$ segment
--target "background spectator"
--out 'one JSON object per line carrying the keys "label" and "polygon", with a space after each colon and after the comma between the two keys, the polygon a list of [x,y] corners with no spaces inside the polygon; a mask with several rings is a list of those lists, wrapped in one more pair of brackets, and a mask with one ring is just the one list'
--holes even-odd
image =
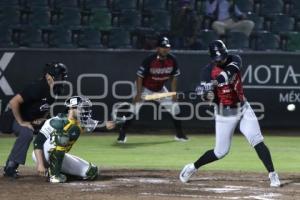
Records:
{"label": "background spectator", "polygon": [[193,9],[192,2],[192,0],[179,0],[175,3],[177,3],[174,8],[172,14],[171,23],[171,27],[172,43],[175,49],[200,49],[201,46],[199,41],[197,39],[197,34],[200,23],[200,17],[198,17],[196,13]]}
{"label": "background spectator", "polygon": [[249,36],[251,33],[255,25],[253,21],[249,20],[246,19],[246,15],[240,11],[234,0],[207,0],[206,3],[206,15],[213,20],[214,20],[212,24],[212,29],[216,31],[220,36],[224,36],[226,33],[226,31],[233,31],[242,32],[246,35]]}

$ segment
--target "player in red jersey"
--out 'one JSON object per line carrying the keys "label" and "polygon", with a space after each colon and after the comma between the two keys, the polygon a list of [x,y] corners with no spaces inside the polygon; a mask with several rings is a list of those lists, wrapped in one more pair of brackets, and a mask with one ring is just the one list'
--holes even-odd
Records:
{"label": "player in red jersey", "polygon": [[[177,61],[174,55],[170,54],[170,50],[171,46],[167,37],[161,37],[158,42],[157,51],[153,54],[144,59],[142,63],[137,72],[137,76],[135,92],[135,96],[133,100],[133,113],[138,114],[143,102],[142,97],[146,95],[151,94],[158,92],[168,92],[167,87],[166,89],[165,84],[169,79],[171,82],[171,91],[176,93],[177,85],[177,78],[180,74]],[[176,133],[175,140],[180,141],[186,141],[189,139],[183,134],[181,126],[181,121],[175,118],[180,112],[180,108],[177,102],[176,96],[172,96],[174,97],[170,97],[157,100],[157,102],[163,106],[171,115],[176,129]],[[128,120],[121,126],[118,139],[117,138],[118,143],[126,143],[126,131],[129,125],[131,120]]]}
{"label": "player in red jersey", "polygon": [[182,182],[187,182],[192,175],[202,166],[222,158],[228,154],[231,144],[232,137],[235,129],[238,124],[241,132],[246,138],[250,144],[255,150],[269,173],[270,183],[270,187],[280,187],[280,182],[278,176],[274,169],[270,151],[264,143],[264,139],[261,132],[259,124],[254,112],[244,96],[241,74],[242,61],[239,55],[229,55],[225,44],[220,40],[216,40],[210,44],[209,51],[212,62],[206,67],[202,73],[203,78],[203,82],[196,88],[196,92],[200,95],[208,95],[210,97],[214,96],[215,110],[215,126],[216,136],[214,149],[209,150],[202,155],[196,162],[186,165],[181,172],[179,177]]}

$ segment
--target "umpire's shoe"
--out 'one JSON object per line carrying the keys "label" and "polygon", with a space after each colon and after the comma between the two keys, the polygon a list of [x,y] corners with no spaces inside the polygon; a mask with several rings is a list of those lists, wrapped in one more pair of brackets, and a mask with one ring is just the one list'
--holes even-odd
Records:
{"label": "umpire's shoe", "polygon": [[6,177],[14,178],[14,179],[19,177],[19,174],[17,169],[10,167],[4,167],[4,171],[3,175]]}

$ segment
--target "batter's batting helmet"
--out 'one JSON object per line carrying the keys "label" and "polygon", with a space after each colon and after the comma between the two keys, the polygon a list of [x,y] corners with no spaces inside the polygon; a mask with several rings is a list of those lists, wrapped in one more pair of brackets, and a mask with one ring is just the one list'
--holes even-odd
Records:
{"label": "batter's batting helmet", "polygon": [[58,62],[55,62],[51,63],[47,63],[44,69],[44,74],[48,74],[47,73],[53,77],[55,81],[56,80],[64,80],[68,77],[67,76],[68,71],[66,65],[62,63]]}
{"label": "batter's batting helmet", "polygon": [[228,55],[228,51],[224,43],[220,40],[216,40],[211,43],[210,42],[209,49],[209,54],[212,60],[217,62],[220,61],[221,61],[226,59]]}

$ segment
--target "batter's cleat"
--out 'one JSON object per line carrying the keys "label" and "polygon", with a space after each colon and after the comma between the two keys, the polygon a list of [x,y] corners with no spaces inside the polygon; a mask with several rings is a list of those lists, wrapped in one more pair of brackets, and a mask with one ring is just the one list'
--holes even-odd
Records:
{"label": "batter's cleat", "polygon": [[191,163],[186,165],[185,166],[180,173],[180,176],[179,177],[182,183],[184,183],[188,182],[191,176],[196,172],[197,172],[197,170],[194,165],[195,164]]}
{"label": "batter's cleat", "polygon": [[275,171],[274,172],[270,172],[269,175],[270,183],[270,187],[280,187],[281,185],[278,175]]}
{"label": "batter's cleat", "polygon": [[67,180],[66,176],[63,174],[59,174],[59,176],[54,176],[56,175],[51,176],[49,180],[50,183],[65,183]]}
{"label": "batter's cleat", "polygon": [[117,142],[117,143],[122,144],[126,143],[127,141],[127,137],[126,136],[122,136],[122,135],[118,137]]}
{"label": "batter's cleat", "polygon": [[185,142],[189,140],[187,136],[183,135],[179,136],[177,134],[174,138],[175,141]]}

